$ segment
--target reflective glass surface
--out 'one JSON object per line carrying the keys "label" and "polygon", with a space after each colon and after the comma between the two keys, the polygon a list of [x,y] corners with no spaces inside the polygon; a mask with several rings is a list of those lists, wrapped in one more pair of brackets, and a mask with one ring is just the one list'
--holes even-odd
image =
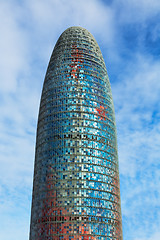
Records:
{"label": "reflective glass surface", "polygon": [[79,239],[84,240],[122,240],[121,214],[120,201],[119,179],[115,121],[112,97],[110,85],[106,69],[102,55],[97,43],[91,34],[86,30],[80,27],[72,27],[63,32],[58,40],[52,54],[45,78],[41,100],[39,114],[37,132],[35,164],[31,220],[30,240],[75,240]]}

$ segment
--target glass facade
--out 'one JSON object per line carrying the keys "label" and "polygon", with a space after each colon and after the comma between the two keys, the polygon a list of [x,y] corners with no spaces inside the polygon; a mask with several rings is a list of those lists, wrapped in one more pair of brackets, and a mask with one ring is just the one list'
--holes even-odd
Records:
{"label": "glass facade", "polygon": [[111,90],[106,68],[101,52],[97,43],[94,38],[86,29],[79,27],[71,27],[62,33],[56,44],[52,54],[45,78],[42,94],[39,113],[37,132],[35,164],[31,219],[30,240],[115,240],[122,240],[121,212],[120,201],[119,176],[117,150],[115,118]]}

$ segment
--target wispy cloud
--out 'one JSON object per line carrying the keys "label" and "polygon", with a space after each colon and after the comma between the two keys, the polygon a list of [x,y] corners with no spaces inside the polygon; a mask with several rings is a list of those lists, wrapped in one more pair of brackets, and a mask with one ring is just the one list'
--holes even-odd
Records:
{"label": "wispy cloud", "polygon": [[150,237],[142,238],[144,237],[140,238],[142,237],[139,238],[135,238],[134,240],[156,240],[160,239],[160,232],[153,232],[152,236]]}
{"label": "wispy cloud", "polygon": [[[26,54],[27,43],[25,33],[22,29],[19,28],[18,23],[16,17],[16,13],[14,13],[11,5],[7,2],[2,1],[0,4],[0,10],[1,20],[0,25],[2,36],[1,34],[0,49],[1,54],[0,63],[0,69],[1,67],[0,76],[1,79],[0,84],[0,91],[7,91],[5,92],[12,91],[10,92],[16,91],[17,83],[17,79],[19,76],[20,72],[22,72],[23,67],[26,62],[25,59],[27,52]],[[27,69],[27,64],[26,66],[26,71]]]}

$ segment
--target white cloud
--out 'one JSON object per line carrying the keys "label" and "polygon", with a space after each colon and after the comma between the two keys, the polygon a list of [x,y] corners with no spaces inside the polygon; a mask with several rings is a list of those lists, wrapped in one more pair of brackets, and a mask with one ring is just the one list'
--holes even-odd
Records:
{"label": "white cloud", "polygon": [[119,14],[119,20],[126,23],[145,23],[148,18],[150,18],[149,19],[158,14],[159,14],[160,10],[160,4],[159,0],[152,1],[150,0],[125,0],[121,0],[119,1],[113,1],[114,8],[116,9],[117,13],[118,16]]}
{"label": "white cloud", "polygon": [[142,237],[138,238],[134,238],[134,240],[159,240],[160,238],[160,232],[154,232],[153,231],[152,236],[143,238],[144,237],[140,238]]}
{"label": "white cloud", "polygon": [[27,41],[27,37],[25,31],[23,31],[23,29],[18,26],[18,22],[16,18],[17,16],[14,10],[16,8],[7,2],[2,1],[0,4],[0,10],[1,20],[0,25],[1,31],[0,50],[1,54],[0,63],[0,79],[1,77],[0,86],[0,91],[7,91],[15,92],[16,90],[18,80],[17,80],[25,65],[25,70],[27,70],[27,62],[25,58],[27,57],[27,50],[28,46]]}

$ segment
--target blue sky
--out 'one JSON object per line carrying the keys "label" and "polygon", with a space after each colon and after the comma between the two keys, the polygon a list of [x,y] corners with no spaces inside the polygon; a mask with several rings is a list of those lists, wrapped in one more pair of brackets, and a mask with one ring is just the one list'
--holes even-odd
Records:
{"label": "blue sky", "polygon": [[160,234],[160,113],[160,0],[140,0],[82,0],[78,1],[70,0],[0,0],[0,30],[1,34],[0,45],[0,148],[0,239],[7,240],[28,240],[29,231],[34,155],[36,128],[39,104],[43,81],[51,53],[58,37],[68,27],[76,25],[84,27],[94,35],[101,49],[107,68],[111,84],[115,108],[118,139],[122,211],[124,240],[160,240]]}

